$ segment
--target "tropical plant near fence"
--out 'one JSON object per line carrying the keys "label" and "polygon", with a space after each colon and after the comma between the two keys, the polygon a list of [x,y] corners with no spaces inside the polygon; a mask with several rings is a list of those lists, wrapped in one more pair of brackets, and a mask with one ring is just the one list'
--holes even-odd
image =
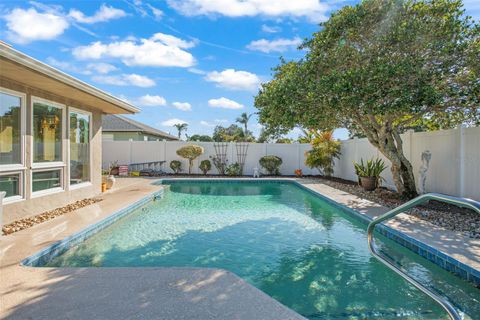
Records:
{"label": "tropical plant near fence", "polygon": [[378,158],[374,159],[370,159],[365,162],[361,159],[360,163],[353,162],[354,167],[360,183],[366,190],[370,191],[376,189],[380,184],[381,180],[385,180],[381,176],[382,173],[387,167],[382,159]]}
{"label": "tropical plant near fence", "polygon": [[341,142],[334,139],[332,131],[327,131],[323,132],[313,132],[314,137],[311,139],[312,149],[305,153],[305,163],[308,167],[317,169],[326,176],[329,177],[333,175],[334,171],[334,159],[337,158],[338,159],[340,155]]}

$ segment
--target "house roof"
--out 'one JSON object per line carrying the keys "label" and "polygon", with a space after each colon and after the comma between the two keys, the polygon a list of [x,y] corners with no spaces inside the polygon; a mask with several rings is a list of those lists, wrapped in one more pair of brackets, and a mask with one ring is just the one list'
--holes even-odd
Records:
{"label": "house roof", "polygon": [[140,111],[137,107],[97,88],[48,65],[14,49],[9,45],[0,40],[0,63],[1,77],[6,79],[15,81],[22,85],[47,91],[62,97],[67,97],[78,102],[89,106],[94,109],[98,109],[105,113],[136,113]]}
{"label": "house roof", "polygon": [[140,122],[133,120],[123,116],[117,115],[104,115],[102,118],[102,132],[140,132],[156,136],[167,139],[174,140],[178,140],[178,137],[169,134],[165,132],[149,126]]}

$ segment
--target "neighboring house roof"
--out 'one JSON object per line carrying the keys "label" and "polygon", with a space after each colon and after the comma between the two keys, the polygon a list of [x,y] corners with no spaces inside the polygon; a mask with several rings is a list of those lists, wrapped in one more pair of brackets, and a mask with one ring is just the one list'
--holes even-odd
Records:
{"label": "neighboring house roof", "polygon": [[140,132],[162,138],[173,140],[178,140],[178,137],[169,134],[165,132],[149,126],[137,121],[128,118],[123,116],[117,115],[104,115],[102,118],[102,132]]}
{"label": "neighboring house roof", "polygon": [[0,76],[13,80],[26,85],[41,89],[62,96],[67,97],[88,105],[93,108],[99,109],[105,113],[138,113],[140,109],[123,100],[116,97],[80,80],[14,49],[9,45],[0,40],[0,70],[2,70]]}

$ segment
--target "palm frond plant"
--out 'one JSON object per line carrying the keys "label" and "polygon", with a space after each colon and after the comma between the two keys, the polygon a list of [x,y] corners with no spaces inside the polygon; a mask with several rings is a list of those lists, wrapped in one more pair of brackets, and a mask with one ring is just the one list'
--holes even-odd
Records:
{"label": "palm frond plant", "polygon": [[367,191],[372,191],[376,189],[380,184],[380,182],[385,180],[381,175],[382,173],[387,167],[382,159],[378,158],[374,159],[373,158],[365,162],[361,159],[360,163],[353,162],[355,171],[363,188]]}

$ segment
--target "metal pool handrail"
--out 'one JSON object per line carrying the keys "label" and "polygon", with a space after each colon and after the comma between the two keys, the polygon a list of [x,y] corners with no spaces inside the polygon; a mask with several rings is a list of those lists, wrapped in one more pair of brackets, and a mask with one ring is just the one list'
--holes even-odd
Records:
{"label": "metal pool handrail", "polygon": [[462,318],[458,312],[447,299],[435,293],[410,276],[394,264],[381,256],[374,245],[373,233],[376,225],[384,221],[388,220],[401,213],[418,205],[431,200],[452,204],[462,207],[468,208],[473,210],[480,214],[480,203],[477,202],[470,199],[460,198],[445,195],[436,193],[429,193],[427,194],[421,195],[382,215],[372,221],[368,226],[367,230],[368,244],[370,251],[374,257],[424,293],[428,295],[444,308],[443,309],[447,312],[451,319],[457,320],[461,320]]}

